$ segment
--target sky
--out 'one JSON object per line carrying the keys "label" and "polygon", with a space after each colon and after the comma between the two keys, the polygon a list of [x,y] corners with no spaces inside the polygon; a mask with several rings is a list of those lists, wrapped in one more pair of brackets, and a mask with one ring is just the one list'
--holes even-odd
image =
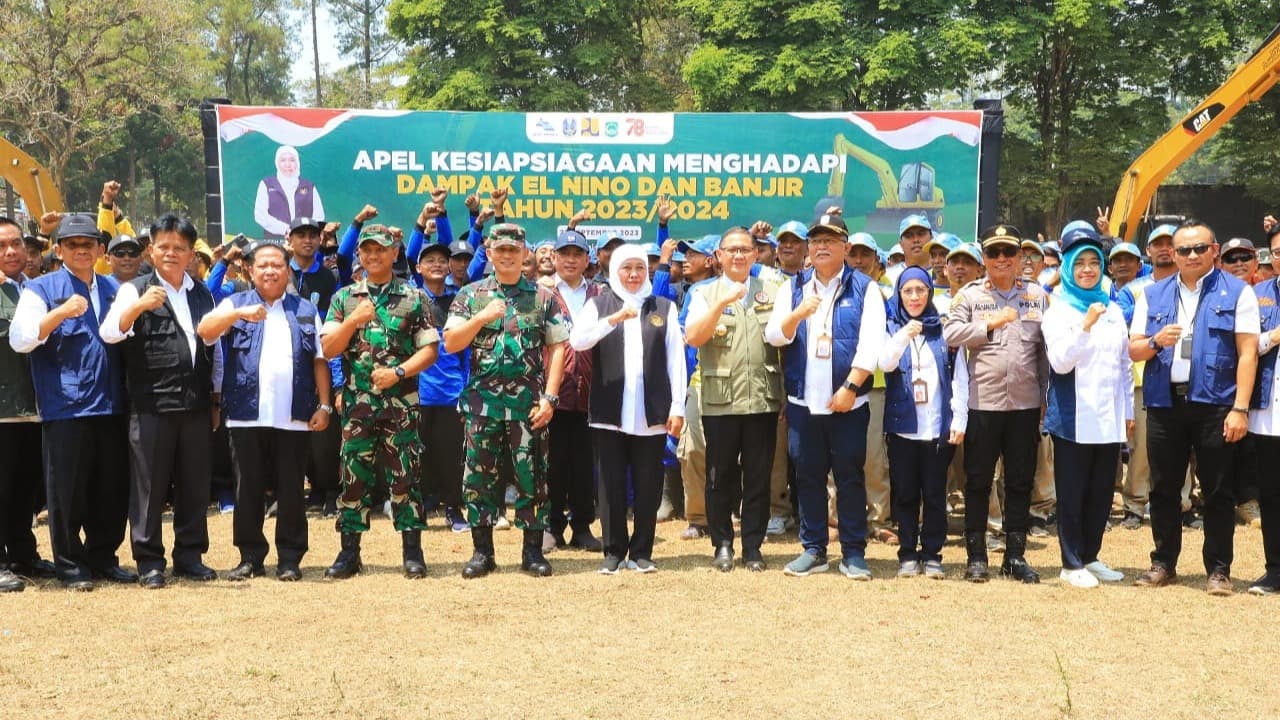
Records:
{"label": "sky", "polygon": [[[299,23],[298,27],[300,37],[296,39],[301,47],[301,51],[296,62],[292,65],[291,72],[292,85],[297,86],[314,76],[312,37],[310,19],[309,4],[298,12]],[[340,66],[341,62],[335,43],[325,41],[325,37],[333,37],[334,31],[326,3],[321,2],[318,7],[317,18],[318,32],[320,39],[320,62],[323,69],[327,71]]]}

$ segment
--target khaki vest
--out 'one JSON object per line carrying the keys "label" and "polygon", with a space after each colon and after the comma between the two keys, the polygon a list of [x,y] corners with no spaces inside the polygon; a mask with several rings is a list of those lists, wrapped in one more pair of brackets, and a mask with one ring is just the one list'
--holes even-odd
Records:
{"label": "khaki vest", "polygon": [[[748,291],[744,306],[734,302],[719,318],[712,336],[698,351],[698,360],[702,383],[701,412],[707,416],[779,412],[783,398],[779,350],[765,342],[764,331],[772,311],[778,283],[772,280],[752,277],[747,281]],[[717,281],[697,288],[709,307],[715,308],[726,289],[725,283]]]}

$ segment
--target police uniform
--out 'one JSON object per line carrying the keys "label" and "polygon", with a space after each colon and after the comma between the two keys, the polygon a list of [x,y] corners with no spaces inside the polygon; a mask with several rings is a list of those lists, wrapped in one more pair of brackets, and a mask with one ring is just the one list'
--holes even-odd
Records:
{"label": "police uniform", "polygon": [[[1036,470],[1041,408],[1047,387],[1049,368],[1040,326],[1049,303],[1040,285],[1014,278],[1008,291],[1001,291],[987,278],[973,281],[960,290],[952,304],[943,334],[949,346],[967,349],[970,418],[964,444],[966,481],[965,494],[965,536],[969,562],[965,579],[982,582],[988,577],[985,534],[989,496],[997,460],[1003,459],[1006,487],[1005,529],[1007,546],[1001,572],[1026,582],[1038,582],[1038,576],[1024,560],[1033,479]],[[1001,246],[1019,249],[1018,229],[1000,224],[983,232],[983,250]],[[995,330],[988,331],[987,321],[1009,308],[1014,310],[1017,318]]]}

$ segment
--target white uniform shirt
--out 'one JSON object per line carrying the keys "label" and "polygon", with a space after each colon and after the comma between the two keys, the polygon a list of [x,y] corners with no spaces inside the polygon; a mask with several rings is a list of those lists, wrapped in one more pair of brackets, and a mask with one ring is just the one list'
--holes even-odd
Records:
{"label": "white uniform shirt", "polygon": [[1063,300],[1051,304],[1046,312],[1041,327],[1045,339],[1048,358],[1053,371],[1063,376],[1074,371],[1075,414],[1072,441],[1083,444],[1124,443],[1127,439],[1126,421],[1134,419],[1134,387],[1132,365],[1128,351],[1128,336],[1122,309],[1118,303],[1111,302],[1088,333],[1083,331],[1084,314]]}
{"label": "white uniform shirt", "polygon": [[[176,322],[183,333],[188,344],[189,356],[194,368],[196,357],[196,343],[201,340],[196,333],[188,301],[188,293],[195,285],[190,276],[184,273],[181,287],[174,287],[157,274],[156,276],[165,292]],[[132,326],[123,332],[119,328],[121,316],[140,296],[136,287],[131,283],[122,283],[112,304],[101,324],[100,335],[104,343],[115,344],[135,335]],[[221,346],[218,339],[204,344],[214,346],[212,375],[214,391],[220,393],[223,369]]]}
{"label": "white uniform shirt", "polygon": [[[902,355],[907,352],[911,352],[913,383],[915,379],[925,380],[928,403],[916,404],[917,431],[913,433],[894,433],[905,439],[921,441],[936,440],[943,435],[939,374],[936,359],[922,336],[909,339],[903,329],[890,336],[886,332],[878,361],[879,368],[887,373],[898,369]],[[953,373],[950,379],[952,392],[950,404],[952,415],[949,431],[965,432],[967,427],[969,377],[963,351],[959,349]]]}
{"label": "white uniform shirt", "polygon": [[[9,341],[12,349],[20,353],[28,353],[47,342],[47,338],[39,339],[39,326],[45,315],[51,311],[42,298],[34,292],[24,287],[15,308],[9,331]],[[95,273],[89,287],[89,294],[94,319],[102,317],[101,301],[99,296],[98,275]],[[71,272],[65,268],[57,272]]]}
{"label": "white uniform shirt", "polygon": [[[1181,326],[1183,336],[1190,334],[1193,338],[1196,331],[1193,324],[1206,274],[1191,289],[1186,286],[1179,275],[1175,276],[1179,295],[1177,306],[1177,325]],[[1256,295],[1251,287],[1246,286],[1237,300],[1236,311],[1235,332],[1259,334],[1260,316]],[[1148,305],[1146,292],[1141,292],[1136,298],[1130,331],[1131,335],[1147,335],[1147,319]],[[1174,383],[1189,383],[1191,371],[1191,359],[1179,357],[1178,345],[1174,345],[1170,381]]]}

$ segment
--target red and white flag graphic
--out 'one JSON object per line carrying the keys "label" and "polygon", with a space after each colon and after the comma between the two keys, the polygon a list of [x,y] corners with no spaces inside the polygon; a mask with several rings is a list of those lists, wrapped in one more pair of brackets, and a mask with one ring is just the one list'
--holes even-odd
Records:
{"label": "red and white flag graphic", "polygon": [[279,144],[299,147],[307,145],[322,137],[352,117],[393,117],[405,114],[409,111],[377,110],[348,110],[317,108],[253,107],[222,105],[218,107],[219,136],[225,142],[230,142],[252,132],[259,132]]}
{"label": "red and white flag graphic", "polygon": [[817,119],[844,118],[884,144],[896,150],[912,150],[922,147],[939,138],[949,136],[971,146],[977,146],[980,140],[982,115],[981,111],[904,111],[899,112],[845,113],[792,113],[798,117]]}

